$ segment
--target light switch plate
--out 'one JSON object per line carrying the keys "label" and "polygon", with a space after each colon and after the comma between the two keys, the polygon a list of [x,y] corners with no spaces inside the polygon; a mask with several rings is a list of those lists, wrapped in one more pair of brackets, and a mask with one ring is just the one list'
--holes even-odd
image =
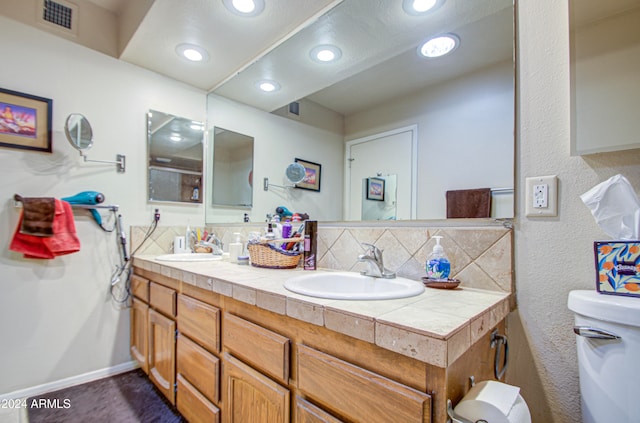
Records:
{"label": "light switch plate", "polygon": [[526,177],[526,190],[525,213],[526,217],[550,217],[557,216],[558,193],[557,186],[557,175],[548,175],[550,176],[530,177]]}

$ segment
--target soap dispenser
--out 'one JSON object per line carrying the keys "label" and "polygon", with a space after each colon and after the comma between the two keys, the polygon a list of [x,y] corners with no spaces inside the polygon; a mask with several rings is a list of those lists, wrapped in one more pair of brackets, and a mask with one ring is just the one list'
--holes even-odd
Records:
{"label": "soap dispenser", "polygon": [[242,255],[243,251],[243,244],[240,239],[240,233],[236,232],[234,234],[235,240],[229,244],[229,261],[232,263],[238,263],[238,257]]}
{"label": "soap dispenser", "polygon": [[440,243],[442,236],[434,236],[436,243],[431,254],[427,257],[426,265],[427,277],[431,279],[448,279],[450,272],[450,263],[444,251],[444,249]]}

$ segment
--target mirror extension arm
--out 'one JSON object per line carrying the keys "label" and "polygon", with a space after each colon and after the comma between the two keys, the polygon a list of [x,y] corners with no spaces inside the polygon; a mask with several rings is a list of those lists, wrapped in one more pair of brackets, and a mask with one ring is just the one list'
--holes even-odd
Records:
{"label": "mirror extension arm", "polygon": [[85,163],[86,162],[104,163],[108,163],[117,164],[117,173],[125,173],[126,167],[126,156],[121,154],[116,154],[116,161],[104,160],[96,160],[88,159],[86,154],[84,151],[80,151],[80,154],[83,158]]}

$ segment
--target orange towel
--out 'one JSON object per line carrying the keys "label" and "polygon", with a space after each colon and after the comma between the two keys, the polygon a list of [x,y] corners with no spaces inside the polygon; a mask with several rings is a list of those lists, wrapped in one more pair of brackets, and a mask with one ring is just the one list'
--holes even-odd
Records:
{"label": "orange towel", "polygon": [[53,221],[53,235],[49,237],[43,237],[25,234],[20,231],[24,216],[23,212],[9,247],[10,250],[23,253],[25,258],[34,258],[51,259],[57,256],[73,253],[79,251],[80,247],[80,242],[76,234],[73,212],[70,204],[64,201],[55,199],[55,215]]}

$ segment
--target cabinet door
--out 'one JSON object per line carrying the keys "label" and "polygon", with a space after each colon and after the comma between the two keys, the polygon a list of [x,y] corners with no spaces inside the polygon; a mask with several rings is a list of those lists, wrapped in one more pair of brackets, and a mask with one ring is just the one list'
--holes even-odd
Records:
{"label": "cabinet door", "polygon": [[150,308],[149,313],[149,377],[172,404],[175,404],[175,346],[176,326],[175,322]]}
{"label": "cabinet door", "polygon": [[299,397],[296,397],[295,404],[295,423],[341,423],[343,422],[318,407]]}
{"label": "cabinet door", "polygon": [[134,297],[130,311],[130,349],[132,357],[137,361],[144,372],[148,374],[149,369],[147,357],[148,349],[148,312],[149,308],[147,304]]}
{"label": "cabinet door", "polygon": [[201,393],[179,374],[177,375],[177,392],[176,405],[179,411],[186,420],[190,423],[219,423],[220,410],[205,398]]}
{"label": "cabinet door", "polygon": [[259,423],[263,422],[274,423],[288,423],[290,419],[290,391],[225,352],[223,362],[223,376],[224,388],[222,401],[224,405],[223,419],[225,423]]}

